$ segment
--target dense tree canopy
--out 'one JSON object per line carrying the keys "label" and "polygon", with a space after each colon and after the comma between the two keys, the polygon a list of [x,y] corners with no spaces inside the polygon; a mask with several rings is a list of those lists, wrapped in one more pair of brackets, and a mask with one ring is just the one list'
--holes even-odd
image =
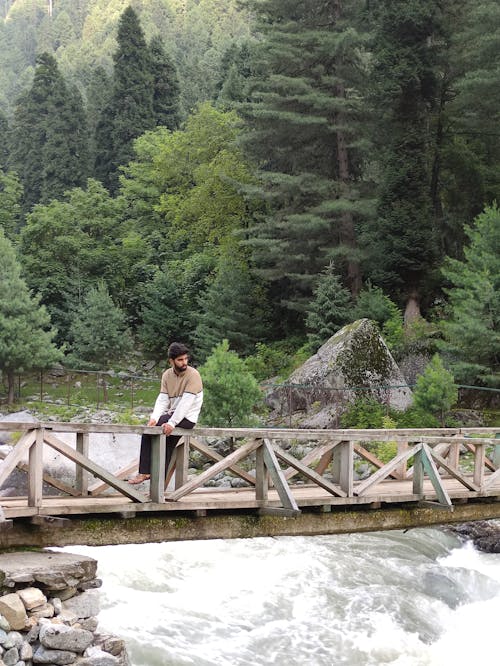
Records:
{"label": "dense tree canopy", "polygon": [[[266,204],[266,209],[251,229],[249,241],[261,275],[270,281],[281,295],[281,304],[288,312],[304,312],[318,274],[335,254],[344,267],[347,285],[355,294],[361,287],[361,274],[356,247],[356,220],[367,211],[360,186],[360,151],[354,144],[354,133],[359,124],[359,93],[356,89],[364,66],[362,39],[356,28],[355,3],[348,2],[341,4],[319,2],[303,3],[293,0],[266,0],[252,4],[259,18],[258,27],[264,37],[254,50],[253,76],[250,85],[251,104],[242,106],[248,129],[245,138],[246,150],[258,167],[261,195]],[[291,319],[297,325],[296,316]]]}
{"label": "dense tree canopy", "polygon": [[[498,201],[500,197],[499,68],[498,59],[500,12],[497,0],[334,0],[192,0],[57,0],[48,13],[45,0],[11,0],[0,6],[0,223],[6,256],[16,249],[26,284],[42,302],[68,351],[84,327],[89,294],[100,303],[115,307],[144,357],[162,354],[168,337],[183,339],[193,347],[195,360],[204,361],[225,338],[240,356],[272,355],[274,349],[298,350],[299,356],[321,342],[341,324],[366,315],[376,320],[391,348],[399,355],[421,353],[420,372],[434,352],[438,330],[443,334],[442,358],[460,382],[498,386]],[[102,367],[111,362],[112,349],[101,347]]]}

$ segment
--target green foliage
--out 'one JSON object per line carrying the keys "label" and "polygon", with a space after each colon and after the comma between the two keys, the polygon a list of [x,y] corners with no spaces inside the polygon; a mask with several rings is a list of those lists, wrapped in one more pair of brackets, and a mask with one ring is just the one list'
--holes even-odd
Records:
{"label": "green foliage", "polygon": [[204,389],[204,403],[201,415],[201,421],[205,426],[234,427],[255,425],[254,411],[262,404],[262,395],[256,379],[247,368],[243,360],[233,351],[229,349],[228,340],[224,340],[216,346],[210,356],[199,370],[203,379]]}
{"label": "green foliage", "polygon": [[82,100],[77,90],[67,86],[58,68],[55,58],[46,52],[38,56],[33,83],[29,91],[19,97],[14,115],[12,131],[12,146],[10,161],[18,174],[23,187],[24,197],[24,207],[27,212],[38,202],[47,202],[62,195],[65,190],[83,184],[88,175],[88,138]]}
{"label": "green foliage", "polygon": [[110,101],[103,111],[104,116],[99,127],[99,133],[102,143],[98,148],[96,163],[96,173],[105,185],[113,191],[117,190],[119,165],[126,165],[133,157],[133,140],[155,125],[153,109],[153,78],[150,55],[138,15],[130,5],[125,10],[120,18],[117,37],[118,48],[113,55],[114,65],[113,90]]}
{"label": "green foliage", "polygon": [[374,10],[373,69],[371,80],[374,108],[377,161],[381,168],[377,215],[367,228],[364,242],[369,256],[368,269],[374,280],[392,294],[397,294],[402,301],[420,294],[430,271],[434,267],[438,254],[433,205],[429,182],[431,181],[429,147],[432,143],[431,116],[437,104],[437,93],[439,49],[442,45],[440,15],[434,0],[414,0],[410,2],[398,3],[388,2],[378,3]]}
{"label": "green foliage", "polygon": [[200,312],[194,336],[196,348],[202,359],[206,358],[214,347],[226,339],[237,354],[246,355],[252,351],[256,342],[265,335],[266,327],[266,313],[262,305],[264,299],[259,285],[252,277],[244,261],[236,257],[230,258],[224,257],[219,263],[216,275],[204,293],[200,295],[198,304]]}
{"label": "green foliage", "polygon": [[165,51],[161,38],[159,36],[152,39],[149,46],[151,62],[151,70],[153,81],[153,111],[155,124],[163,126],[173,130],[178,127],[180,120],[179,95],[180,95],[179,83],[176,69],[171,58]]}
{"label": "green foliage", "polygon": [[235,244],[235,231],[239,231],[246,226],[248,219],[248,205],[240,189],[241,183],[251,183],[251,177],[248,166],[236,144],[238,133],[238,118],[234,112],[220,112],[207,103],[200,106],[187,120],[183,129],[168,135],[162,135],[162,144],[154,166],[157,173],[156,181],[163,184],[158,210],[164,214],[170,225],[167,241],[183,247],[187,246],[191,252],[200,251],[210,244],[215,251],[232,252]]}
{"label": "green foliage", "polygon": [[365,287],[358,296],[354,311],[354,319],[368,318],[376,322],[380,328],[383,338],[391,351],[396,351],[400,349],[403,343],[404,337],[403,315],[400,309],[383,291],[380,287],[375,286],[368,280]]}
{"label": "green foliage", "polygon": [[442,425],[444,425],[444,415],[456,404],[458,397],[458,390],[454,382],[454,378],[452,374],[444,368],[441,358],[436,353],[427,366],[423,374],[418,377],[414,393],[414,402],[416,407],[424,411],[440,415]]}
{"label": "green foliage", "polygon": [[313,353],[310,347],[309,343],[304,343],[303,337],[295,336],[291,336],[283,340],[267,343],[258,342],[255,346],[255,353],[249,356],[245,359],[245,363],[254,376],[260,381],[276,377],[280,381],[286,380],[294,370],[301,366]]}
{"label": "green foliage", "polygon": [[[393,441],[383,441],[381,442],[377,442],[374,452],[378,459],[385,463],[387,463],[395,457],[397,453],[397,443]],[[396,429],[397,424],[394,418],[388,415],[385,415],[382,420],[382,427],[385,429]]]}
{"label": "green foliage", "polygon": [[397,348],[400,357],[406,354],[422,354],[428,357],[432,356],[436,351],[439,335],[439,327],[434,323],[428,321],[421,317],[418,317],[405,326],[400,346]]}
{"label": "green foliage", "polygon": [[368,318],[376,322],[381,326],[391,317],[393,301],[385,294],[381,288],[373,285],[369,279],[365,286],[359,294],[356,300],[354,311],[354,319]]}
{"label": "green foliage", "polygon": [[376,429],[383,428],[383,420],[387,410],[385,406],[372,398],[360,396],[344,413],[341,417],[341,426],[344,428],[367,429]]}
{"label": "green foliage", "polygon": [[395,413],[395,417],[398,428],[435,428],[440,426],[440,422],[433,414],[418,407],[413,406],[402,412]]}
{"label": "green foliage", "polygon": [[157,272],[153,280],[146,286],[143,299],[143,305],[141,313],[142,323],[139,330],[139,337],[148,356],[156,359],[165,357],[165,352],[170,342],[181,339],[190,340],[192,335],[190,328],[190,313],[183,298],[180,285],[169,271],[168,263],[163,269]]}
{"label": "green foliage", "polygon": [[17,176],[14,172],[0,172],[0,227],[4,232],[7,238],[13,242],[17,241],[22,219],[22,209],[21,205],[22,199],[22,187]]}
{"label": "green foliage", "polygon": [[85,293],[103,279],[116,299],[123,297],[126,286],[137,281],[136,265],[140,260],[136,253],[140,248],[132,248],[127,243],[121,221],[121,201],[112,198],[98,181],[89,180],[86,189],[78,188],[68,192],[68,201],[53,201],[46,206],[38,205],[28,217],[20,238],[20,246],[29,286],[39,293],[63,339],[67,339],[74,309],[81,304]]}
{"label": "green foliage", "polygon": [[[341,427],[363,429],[400,428],[432,428],[439,427],[440,423],[436,417],[428,411],[414,405],[404,411],[389,410],[382,404],[371,398],[359,397],[346,411],[341,417]],[[384,456],[383,442],[381,447],[379,453]],[[392,448],[388,446],[387,454],[391,454]]]}
{"label": "green foliage", "polygon": [[172,132],[162,126],[141,136],[135,143],[137,158],[127,166],[121,181],[121,191],[139,232],[151,250],[153,260],[160,265],[166,260],[183,260],[192,255],[205,255],[214,265],[219,255],[237,253],[237,234],[247,225],[249,204],[239,189],[238,182],[251,182],[250,172],[236,144],[238,132],[236,114],[217,111],[208,104],[203,104],[189,117],[182,129]]}
{"label": "green foliage", "polygon": [[307,327],[309,331],[308,336],[311,348],[315,351],[322,345],[343,326],[351,320],[351,296],[349,291],[342,285],[340,277],[335,271],[333,263],[330,263],[321,274],[316,288],[313,293],[314,298],[307,309]]}
{"label": "green foliage", "polygon": [[50,326],[50,318],[45,308],[39,304],[39,298],[31,295],[25,282],[21,277],[21,268],[11,244],[0,229],[0,370],[7,374],[9,385],[9,402],[13,402],[14,392],[14,372],[34,368],[45,368],[61,358],[62,354],[52,343],[55,332]]}
{"label": "green foliage", "polygon": [[319,274],[333,254],[351,292],[355,290],[360,276],[355,223],[370,210],[366,195],[359,182],[359,166],[362,132],[359,122],[359,88],[364,49],[356,14],[357,7],[350,3],[337,3],[336,8],[319,0],[301,4],[290,0],[257,0],[251,3],[257,17],[257,25],[261,38],[254,48],[252,65],[253,75],[249,84],[250,103],[240,107],[246,121],[245,148],[258,167],[258,193],[262,201],[262,212],[249,230],[247,241],[260,274],[270,283],[275,306],[288,329],[297,330],[302,324],[297,313],[304,315]]}
{"label": "green foliage", "polygon": [[442,324],[445,339],[440,346],[450,359],[450,364],[458,380],[464,383],[498,386],[500,379],[500,211],[495,203],[476,218],[473,225],[465,229],[470,241],[469,247],[464,248],[464,261],[448,259],[442,271],[452,285],[446,291],[449,298],[450,318]]}
{"label": "green foliage", "polygon": [[91,288],[82,304],[77,310],[71,329],[72,345],[72,359],[75,367],[82,366],[101,368],[108,368],[113,361],[121,359],[127,353],[131,351],[132,345],[130,334],[126,327],[124,314],[113,302],[104,282],[100,282],[96,288]]}

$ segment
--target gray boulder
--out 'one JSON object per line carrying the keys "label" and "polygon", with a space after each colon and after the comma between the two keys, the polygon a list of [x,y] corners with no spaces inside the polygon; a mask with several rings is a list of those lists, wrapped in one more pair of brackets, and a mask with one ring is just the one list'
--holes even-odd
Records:
{"label": "gray boulder", "polygon": [[342,328],[299,368],[291,374],[285,385],[273,388],[266,396],[266,402],[272,409],[271,419],[276,421],[289,419],[288,425],[306,428],[337,428],[339,416],[360,396],[372,397],[394,409],[403,411],[412,404],[412,393],[397,365],[374,323],[367,319],[361,319]]}

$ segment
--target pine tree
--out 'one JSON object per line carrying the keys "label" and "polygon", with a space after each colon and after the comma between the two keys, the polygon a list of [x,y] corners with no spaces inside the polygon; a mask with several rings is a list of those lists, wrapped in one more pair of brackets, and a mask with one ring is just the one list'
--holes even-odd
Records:
{"label": "pine tree", "polygon": [[54,57],[44,52],[37,59],[37,66],[31,89],[18,99],[13,125],[13,135],[10,161],[19,175],[24,190],[24,209],[28,212],[36,203],[48,201],[61,196],[65,190],[83,184],[87,176],[87,135],[82,102],[75,91],[69,91],[59,71]]}
{"label": "pine tree", "polygon": [[315,351],[342,327],[351,320],[350,316],[352,304],[350,292],[343,286],[339,275],[335,273],[334,265],[330,263],[321,275],[317,286],[314,292],[314,299],[310,304],[307,314],[307,327],[309,331],[308,336],[311,348]]}
{"label": "pine tree", "polygon": [[112,89],[112,78],[103,67],[100,66],[92,69],[86,91],[86,111],[89,136],[89,164],[92,165],[93,170],[99,169],[97,177],[102,180],[103,175],[107,172],[105,166],[97,162],[97,153],[102,151],[102,147],[106,142],[111,133],[111,124],[109,121],[108,111],[105,110],[110,101]]}
{"label": "pine tree", "polygon": [[416,408],[435,415],[439,415],[442,428],[445,424],[445,414],[456,404],[458,397],[458,390],[454,382],[454,378],[452,373],[446,370],[441,359],[438,354],[435,354],[427,366],[423,374],[418,377],[414,393],[414,403]]}
{"label": "pine tree", "polygon": [[249,89],[249,80],[252,74],[251,59],[252,46],[248,43],[239,44],[232,44],[224,55],[221,61],[221,71],[220,80],[217,86],[217,104],[225,109],[237,108],[243,102],[249,101],[248,97]]}
{"label": "pine tree", "polygon": [[[453,128],[453,142],[450,146],[447,164],[447,183],[449,187],[446,198],[453,206],[450,215],[453,221],[458,218],[463,225],[481,212],[485,205],[500,200],[500,137],[498,132],[500,99],[500,65],[497,55],[500,51],[500,4],[495,0],[460,0],[464,7],[453,41],[454,54],[453,69],[459,73],[454,87],[448,122]],[[454,236],[463,241],[463,233],[457,233],[456,226]]]}
{"label": "pine tree", "polygon": [[161,38],[159,36],[152,39],[149,47],[151,58],[151,70],[153,81],[153,112],[155,125],[161,125],[173,130],[178,128],[180,121],[180,88],[176,68],[171,57],[165,51]]}
{"label": "pine tree", "polygon": [[438,250],[438,238],[430,186],[431,180],[429,147],[432,143],[430,133],[432,115],[436,110],[437,82],[437,65],[441,32],[441,16],[435,0],[415,0],[411,3],[382,0],[375,8],[376,27],[373,43],[374,63],[372,77],[375,123],[373,132],[376,139],[377,158],[382,170],[377,215],[370,225],[366,242],[371,258],[369,270],[372,279],[394,297],[406,304],[406,321],[419,316],[422,294],[426,278],[436,265]]}
{"label": "pine tree", "polygon": [[162,357],[168,342],[181,339],[189,341],[191,337],[190,332],[190,314],[186,309],[186,303],[182,296],[180,285],[168,271],[168,264],[158,271],[153,280],[146,286],[143,298],[143,303],[141,314],[142,323],[139,330],[139,337],[147,354],[156,359]]}
{"label": "pine tree", "polygon": [[40,198],[40,203],[47,203],[53,199],[60,199],[66,191],[85,183],[89,173],[88,135],[83,101],[79,92],[75,87],[69,88],[65,85],[55,92],[52,102],[55,112],[52,120],[47,119],[47,126],[45,143],[43,153],[44,166],[43,171],[43,186]]}
{"label": "pine tree", "polygon": [[22,199],[22,187],[17,176],[14,172],[8,172],[6,173],[0,172],[0,229],[2,229],[6,237],[12,242],[16,242],[21,227],[22,219],[22,209],[21,205]]}
{"label": "pine tree", "polygon": [[35,368],[45,368],[61,358],[61,354],[52,343],[55,332],[50,326],[50,319],[44,307],[39,305],[39,299],[31,295],[21,275],[21,267],[10,242],[0,229],[0,371],[5,372],[8,382],[8,404],[14,403],[14,387],[15,373]]}
{"label": "pine tree", "polygon": [[498,387],[500,379],[500,211],[496,204],[488,208],[475,219],[474,225],[466,228],[466,233],[470,240],[469,246],[464,249],[465,257],[463,261],[448,259],[443,270],[445,276],[453,285],[447,290],[452,315],[443,324],[445,338],[442,347],[449,358],[449,363],[458,381],[466,383]]}
{"label": "pine tree", "polygon": [[230,348],[227,340],[224,340],[213,349],[212,353],[200,370],[204,385],[204,403],[201,415],[201,423],[210,427],[224,426],[241,427],[252,425],[256,418],[251,416],[254,409],[262,403],[262,396],[257,381],[245,365],[244,361]]}
{"label": "pine tree", "polygon": [[131,338],[126,326],[124,313],[113,302],[105,283],[101,281],[97,287],[91,288],[82,304],[77,310],[71,330],[72,342],[72,355],[78,364],[88,365],[100,368],[109,367],[112,362],[120,359],[131,350]]}
{"label": "pine tree", "polygon": [[96,160],[96,174],[112,192],[117,191],[119,167],[128,163],[134,155],[133,140],[154,126],[153,99],[153,77],[151,71],[150,54],[138,16],[134,9],[129,6],[120,17],[117,39],[118,47],[113,56],[114,66],[113,93],[110,101],[103,112],[105,116],[100,123],[100,131],[107,130],[104,142],[98,144],[99,148]]}
{"label": "pine tree", "polygon": [[245,144],[250,155],[258,165],[262,196],[267,206],[266,212],[250,232],[250,243],[260,272],[271,285],[271,293],[280,294],[281,319],[295,327],[300,324],[296,312],[304,312],[318,274],[334,253],[352,293],[357,293],[361,285],[361,273],[356,250],[356,224],[368,208],[359,189],[360,154],[353,141],[357,130],[359,135],[359,89],[364,70],[362,40],[355,27],[355,1],[326,3],[319,0],[307,3],[290,0],[265,0],[252,5],[259,19],[259,26],[264,38],[256,48],[254,68],[256,74],[250,85],[252,103],[242,109],[249,125]]}
{"label": "pine tree", "polygon": [[215,346],[221,343],[226,338],[237,354],[247,355],[253,351],[256,342],[264,337],[266,329],[266,317],[263,295],[257,283],[252,278],[248,269],[244,262],[235,258],[223,258],[220,263],[215,277],[199,300],[200,314],[194,337],[197,352],[202,359],[206,358]]}
{"label": "pine tree", "polygon": [[8,165],[9,159],[9,126],[8,121],[5,115],[0,111],[0,170],[6,170]]}

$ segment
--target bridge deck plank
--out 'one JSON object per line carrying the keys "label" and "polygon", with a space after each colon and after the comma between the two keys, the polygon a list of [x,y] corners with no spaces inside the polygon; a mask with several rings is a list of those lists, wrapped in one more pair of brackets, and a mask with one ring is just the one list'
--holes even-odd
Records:
{"label": "bridge deck plank", "polygon": [[[42,508],[28,507],[28,497],[0,497],[0,504],[7,519],[37,515],[74,515],[116,513],[133,510],[137,512],[162,512],[172,514],[184,511],[258,509],[263,504],[255,498],[255,490],[251,488],[205,488],[197,489],[175,502],[137,504],[122,495],[109,494],[95,497],[44,496]],[[330,506],[340,508],[362,506],[380,502],[388,504],[424,500],[436,501],[436,493],[430,480],[426,478],[423,487],[423,498],[412,493],[412,481],[387,480],[368,490],[365,495],[358,497],[336,497],[318,486],[307,484],[290,486],[293,496],[299,507]],[[446,489],[452,499],[473,499],[479,497],[493,497],[498,495],[500,481],[486,492],[480,493],[468,491],[457,479],[443,479]],[[282,506],[277,491],[271,487],[268,494],[267,506]]]}

